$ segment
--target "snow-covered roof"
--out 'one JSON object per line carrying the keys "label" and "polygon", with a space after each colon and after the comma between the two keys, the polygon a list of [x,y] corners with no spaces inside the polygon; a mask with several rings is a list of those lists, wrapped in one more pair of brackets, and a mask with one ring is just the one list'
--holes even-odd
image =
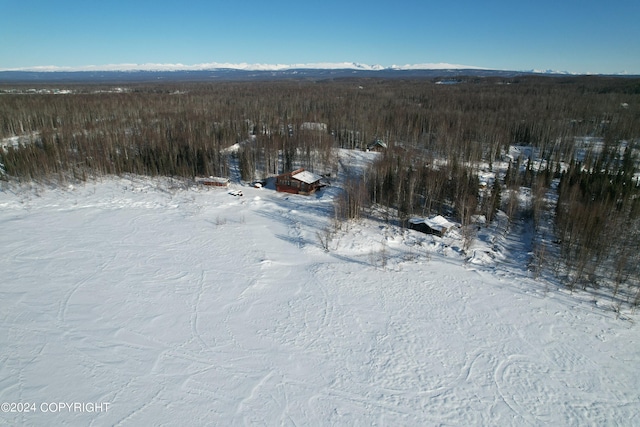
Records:
{"label": "snow-covered roof", "polygon": [[367,145],[370,148],[377,146],[387,149],[387,145],[384,141],[380,140],[376,140]]}
{"label": "snow-covered roof", "polygon": [[294,178],[305,183],[310,184],[311,184],[318,181],[322,178],[321,177],[308,171],[304,170],[297,173],[291,175],[293,179]]}
{"label": "snow-covered roof", "polygon": [[229,178],[219,177],[215,177],[211,176],[207,178],[205,177],[197,177],[196,176],[195,181],[199,183],[207,183],[226,184],[230,182]]}
{"label": "snow-covered roof", "polygon": [[445,231],[455,225],[454,223],[450,222],[446,219],[440,215],[438,215],[432,218],[413,218],[409,220],[412,224],[418,224],[423,223],[430,227],[431,229],[439,231]]}

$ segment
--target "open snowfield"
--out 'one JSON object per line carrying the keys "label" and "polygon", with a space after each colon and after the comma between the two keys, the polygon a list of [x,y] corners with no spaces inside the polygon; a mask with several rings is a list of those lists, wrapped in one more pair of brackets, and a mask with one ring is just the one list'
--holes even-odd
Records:
{"label": "open snowfield", "polygon": [[[224,189],[188,188],[165,179],[111,178],[73,188],[20,187],[3,184],[0,197],[0,402],[27,404],[30,412],[0,412],[0,424],[7,425],[433,425],[569,425],[576,426],[637,425],[640,418],[640,331],[635,313],[618,316],[603,303],[533,280],[522,265],[501,262],[502,257],[477,257],[466,263],[455,239],[442,239],[368,220],[350,226],[332,239],[329,252],[323,251],[316,233],[330,224],[332,187],[308,198],[237,186],[245,195],[235,198]],[[517,242],[503,242],[503,251],[518,251]],[[71,410],[58,402],[85,404]]]}

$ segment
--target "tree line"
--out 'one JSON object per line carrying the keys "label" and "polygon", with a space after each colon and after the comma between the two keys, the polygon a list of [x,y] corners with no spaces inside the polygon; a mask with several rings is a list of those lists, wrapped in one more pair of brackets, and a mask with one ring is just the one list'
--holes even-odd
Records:
{"label": "tree line", "polygon": [[[375,137],[405,147],[427,151],[436,158],[467,164],[498,161],[511,143],[534,145],[548,162],[572,159],[575,151],[575,137],[587,135],[597,137],[615,133],[618,140],[636,138],[639,133],[638,79],[594,77],[553,78],[532,76],[507,79],[477,78],[455,85],[438,85],[429,80],[390,80],[376,79],[304,81],[235,82],[135,85],[120,93],[108,92],[99,87],[78,87],[74,94],[1,94],[0,99],[0,134],[1,138],[38,133],[47,141],[2,155],[7,174],[16,177],[34,177],[81,168],[88,172],[192,175],[197,173],[224,174],[226,169],[223,150],[254,135],[256,139],[245,160],[255,163],[261,175],[285,169],[300,158],[313,164],[308,167],[327,168],[330,155],[314,156],[314,150],[329,152],[328,147],[364,149]],[[303,123],[321,123],[327,126],[324,132],[303,129]]]}

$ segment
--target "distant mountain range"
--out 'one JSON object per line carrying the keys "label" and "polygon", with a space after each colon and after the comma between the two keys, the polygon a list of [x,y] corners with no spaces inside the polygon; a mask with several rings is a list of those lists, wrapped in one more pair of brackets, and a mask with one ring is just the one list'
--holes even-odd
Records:
{"label": "distant mountain range", "polygon": [[412,70],[465,69],[482,69],[480,67],[443,63],[435,63],[396,65],[388,67],[351,62],[329,63],[287,64],[236,63],[221,63],[214,62],[191,65],[147,63],[148,64],[113,64],[96,66],[92,65],[76,67],[42,66],[7,69],[0,69],[0,71],[60,72],[105,71],[203,71],[222,70],[265,71],[275,71],[309,69],[326,70],[340,70],[345,69],[366,71],[395,70]]}
{"label": "distant mountain range", "polygon": [[417,64],[385,67],[378,65],[371,65],[345,62],[341,63],[281,64],[249,64],[209,63],[193,65],[173,64],[125,64],[98,66],[70,67],[47,66],[0,70],[0,83],[17,82],[124,82],[246,80],[301,79],[331,79],[351,77],[407,78],[436,78],[440,77],[450,79],[463,76],[476,77],[487,77],[491,76],[506,77],[541,74],[548,75],[567,75],[571,73],[552,71],[518,71],[483,69],[479,67],[442,63]]}

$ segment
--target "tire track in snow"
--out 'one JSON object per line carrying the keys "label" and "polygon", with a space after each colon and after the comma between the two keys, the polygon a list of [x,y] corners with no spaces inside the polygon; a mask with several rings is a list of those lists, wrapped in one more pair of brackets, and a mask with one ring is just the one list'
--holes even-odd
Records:
{"label": "tire track in snow", "polygon": [[[327,332],[332,329],[333,323],[334,303],[330,301],[330,295],[326,285],[323,281],[318,278],[318,274],[321,264],[312,264],[307,268],[310,285],[315,289],[319,290],[322,297],[320,302],[314,299],[317,294],[313,294],[305,301],[304,308],[304,316],[303,314],[305,332],[304,336],[312,338],[304,345],[304,349],[310,349],[316,345],[320,339],[326,337]],[[310,313],[310,307],[314,308],[321,304],[321,309]],[[317,318],[315,322],[310,322],[309,318]],[[317,323],[315,327],[309,325],[311,323]]]}
{"label": "tire track in snow", "polygon": [[[342,413],[348,414],[351,410],[348,407],[352,405],[365,411],[370,414],[376,412],[387,418],[394,415],[394,419],[402,420],[410,425],[415,423],[426,425],[437,424],[440,420],[424,412],[388,401],[379,398],[379,395],[370,395],[366,392],[361,394],[335,388],[336,387],[327,387],[309,398],[308,405],[316,410],[317,419],[328,416],[331,421],[330,425],[339,425],[344,422]],[[324,407],[332,408],[332,414],[326,414],[326,412],[318,409]],[[333,404],[328,405],[324,402],[327,400],[334,400]],[[321,400],[324,404],[320,404]]]}
{"label": "tire track in snow", "polygon": [[[514,422],[523,423],[534,425],[550,421],[554,412],[565,412],[568,404],[567,399],[572,399],[567,394],[566,388],[557,382],[547,365],[541,363],[524,354],[513,354],[508,356],[499,363],[494,372],[494,380],[500,398],[515,415]],[[550,378],[547,382],[536,381],[541,375]]]}
{"label": "tire track in snow", "polygon": [[244,415],[244,406],[249,404],[247,403],[255,398],[258,394],[260,389],[274,376],[275,370],[271,369],[257,381],[255,385],[251,389],[249,395],[245,397],[238,403],[236,407],[235,412],[236,417],[240,417]]}
{"label": "tire track in snow", "polygon": [[66,293],[59,305],[58,313],[56,318],[61,322],[66,322],[67,313],[69,306],[70,301],[76,292],[91,279],[96,276],[95,272],[90,275],[79,281],[73,286],[71,290]]}
{"label": "tire track in snow", "polygon": [[232,290],[226,290],[222,293],[228,298],[226,302],[222,304],[222,327],[228,337],[229,345],[246,351],[247,346],[242,343],[242,339],[238,339],[237,335],[234,331],[236,325],[242,325],[243,321],[235,321],[241,313],[245,313],[253,307],[259,300],[258,296],[262,288],[261,281],[264,277],[264,268],[270,265],[271,262],[262,251],[249,251],[245,256],[242,265],[249,266],[259,265],[258,271],[254,272],[251,269],[249,274],[242,271],[227,271],[226,273],[243,278],[232,282],[238,287]]}
{"label": "tire track in snow", "polygon": [[202,269],[198,285],[197,295],[192,307],[192,313],[190,317],[190,324],[192,335],[200,344],[203,350],[211,350],[211,346],[205,342],[198,328],[198,324],[199,308],[204,290],[205,275],[205,271]]}
{"label": "tire track in snow", "polygon": [[145,409],[155,403],[156,400],[164,390],[164,385],[146,402],[135,409],[127,415],[118,421],[113,424],[117,426],[125,425],[125,422],[132,418]]}
{"label": "tire track in snow", "polygon": [[108,269],[115,260],[118,254],[114,252],[107,260],[98,265],[92,273],[79,281],[67,292],[60,303],[57,315],[57,319],[61,322],[66,322],[67,313],[69,308],[70,301],[79,290],[82,287],[101,273]]}

